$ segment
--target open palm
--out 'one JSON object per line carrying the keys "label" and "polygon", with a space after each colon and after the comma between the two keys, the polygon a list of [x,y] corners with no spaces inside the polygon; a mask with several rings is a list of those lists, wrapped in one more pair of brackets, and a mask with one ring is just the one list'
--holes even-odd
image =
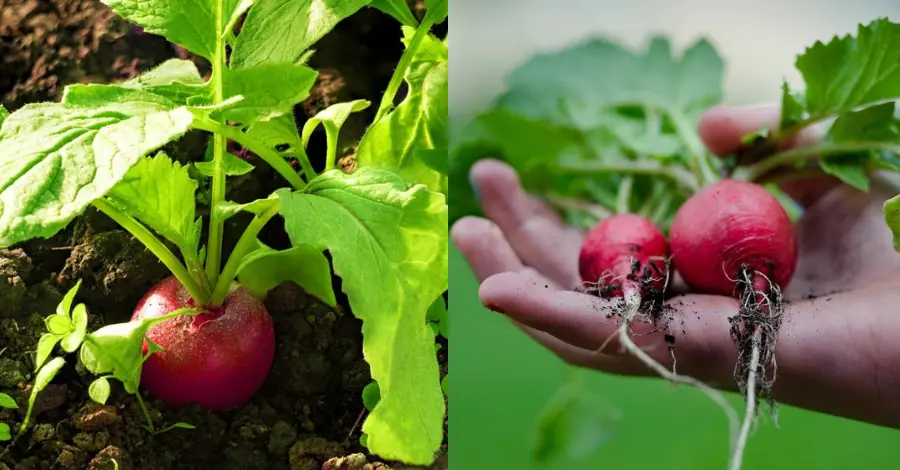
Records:
{"label": "open palm", "polygon": [[[783,189],[808,208],[797,225],[799,256],[796,272],[784,295],[788,302],[776,349],[777,377],[773,392],[778,401],[809,409],[900,428],[900,309],[900,256],[893,250],[891,234],[883,220],[882,203],[893,194],[874,183],[869,193],[862,193],[825,178],[796,182]],[[607,315],[610,301],[572,291],[580,282],[577,259],[583,237],[581,231],[565,226],[560,218],[539,201],[524,192],[512,167],[487,159],[474,166],[471,177],[487,218],[466,217],[454,225],[451,236],[481,282],[479,295],[484,305],[509,317],[528,334],[569,363],[616,374],[645,375],[652,373],[612,341],[601,354],[594,351],[617,331],[618,319]],[[634,336],[635,343],[669,369],[677,359],[677,371],[724,389],[735,389],[733,373],[738,351],[730,338],[728,318],[738,312],[737,302],[733,298],[687,293],[668,300],[672,311],[667,332],[676,338],[672,352],[662,333]],[[699,132],[712,153],[728,154],[738,146],[741,136],[777,119],[777,108],[734,109],[718,107],[705,114]],[[635,333],[652,331],[651,325],[635,325]]]}

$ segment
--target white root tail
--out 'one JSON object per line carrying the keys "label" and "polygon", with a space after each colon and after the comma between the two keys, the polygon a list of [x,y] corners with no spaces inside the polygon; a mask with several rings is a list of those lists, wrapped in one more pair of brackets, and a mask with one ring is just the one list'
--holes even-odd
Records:
{"label": "white root tail", "polygon": [[679,374],[669,370],[651,357],[634,343],[629,334],[630,326],[639,313],[642,298],[638,290],[626,288],[623,292],[625,296],[625,307],[621,320],[621,324],[618,330],[618,337],[623,348],[660,376],[670,382],[677,384],[682,384],[695,387],[703,392],[723,410],[729,423],[729,437],[730,449],[734,451],[739,422],[737,413],[726,399],[723,394],[704,383],[692,377]]}
{"label": "white root tail", "polygon": [[750,428],[755,420],[757,400],[757,395],[756,385],[760,363],[762,333],[762,329],[758,325],[754,331],[752,339],[752,350],[745,395],[746,399],[746,405],[745,414],[737,441],[734,447],[730,465],[730,470],[740,470],[742,465],[743,455],[749,438]]}

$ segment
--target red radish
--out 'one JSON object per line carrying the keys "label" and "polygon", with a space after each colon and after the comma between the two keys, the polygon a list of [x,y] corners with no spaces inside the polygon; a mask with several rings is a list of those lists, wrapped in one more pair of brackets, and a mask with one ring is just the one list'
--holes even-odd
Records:
{"label": "red radish", "polygon": [[759,393],[770,395],[772,379],[761,384],[761,392],[757,392],[757,379],[765,378],[768,366],[774,362],[774,350],[781,311],[780,291],[788,285],[795,270],[797,253],[794,231],[788,216],[776,198],[763,188],[752,183],[735,180],[724,180],[696,192],[676,213],[670,232],[670,239],[675,267],[689,285],[697,291],[738,297],[741,301],[740,313],[731,319],[731,332],[740,352],[735,374],[739,387],[746,396],[746,410],[744,420],[732,454],[731,469],[739,469],[755,411]]}
{"label": "red radish", "polygon": [[689,286],[700,292],[730,296],[735,294],[735,282],[745,270],[756,274],[754,290],[760,290],[760,274],[782,289],[787,286],[795,269],[797,252],[794,232],[790,219],[777,199],[760,186],[739,180],[724,180],[698,191],[677,211],[671,227],[670,236],[674,265]]}
{"label": "red radish", "polygon": [[[196,316],[180,316],[151,327],[146,337],[165,349],[152,354],[143,365],[141,384],[153,395],[174,406],[194,403],[213,411],[231,408],[247,402],[263,384],[273,363],[275,343],[273,322],[263,304],[244,287],[237,285],[229,294],[221,307]],[[160,317],[182,308],[193,308],[194,304],[185,288],[175,277],[169,277],[153,287],[137,305],[131,320]],[[148,352],[148,344],[144,343],[143,354]]]}
{"label": "red radish", "polygon": [[644,295],[641,283],[642,276],[648,280],[650,286],[659,289],[664,289],[666,262],[668,255],[668,246],[664,235],[652,221],[640,216],[629,214],[618,214],[602,220],[589,231],[582,245],[579,260],[579,269],[582,280],[587,283],[602,283],[610,287],[609,294],[615,296],[624,296],[623,290],[635,289],[637,294]]}

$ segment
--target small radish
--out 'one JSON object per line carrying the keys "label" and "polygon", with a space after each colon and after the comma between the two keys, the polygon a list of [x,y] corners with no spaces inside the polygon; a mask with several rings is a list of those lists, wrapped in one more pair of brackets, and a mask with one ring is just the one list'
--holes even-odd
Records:
{"label": "small radish", "polygon": [[741,306],[738,315],[732,318],[732,335],[741,353],[735,372],[739,387],[746,395],[746,414],[732,457],[732,469],[739,468],[757,403],[757,380],[763,381],[759,394],[768,395],[771,404],[771,386],[774,379],[766,380],[767,369],[773,362],[776,337],[782,309],[780,292],[790,281],[796,267],[797,249],[794,232],[789,218],[778,200],[762,187],[751,183],[735,180],[723,180],[698,191],[677,211],[670,230],[670,239],[674,265],[687,284],[697,291],[738,297]]}
{"label": "small radish", "polygon": [[[262,385],[266,378],[273,362],[275,345],[273,322],[263,304],[244,287],[238,286],[233,288],[220,307],[195,316],[180,316],[151,327],[147,334],[148,339],[164,349],[149,356],[142,368],[141,384],[153,395],[174,406],[196,403],[207,409],[215,411],[236,407],[248,401]],[[190,295],[176,278],[170,277],[153,287],[138,304],[131,320],[160,317],[179,309],[195,307]],[[149,345],[145,342],[142,353],[147,354]]]}
{"label": "small radish", "polygon": [[[652,221],[640,216],[624,213],[620,213],[600,221],[589,231],[582,245],[579,258],[579,272],[588,292],[595,292],[604,297],[624,297],[624,309],[620,315],[621,322],[617,337],[624,348],[652,370],[667,380],[696,387],[705,393],[722,408],[729,420],[732,436],[736,435],[737,419],[736,413],[723,395],[702,382],[691,377],[681,375],[667,369],[638,347],[629,336],[629,328],[644,306],[646,314],[642,316],[649,322],[654,322],[659,318],[668,282],[669,268],[668,264],[669,248],[664,234]],[[598,350],[602,351],[608,342],[604,342]]]}

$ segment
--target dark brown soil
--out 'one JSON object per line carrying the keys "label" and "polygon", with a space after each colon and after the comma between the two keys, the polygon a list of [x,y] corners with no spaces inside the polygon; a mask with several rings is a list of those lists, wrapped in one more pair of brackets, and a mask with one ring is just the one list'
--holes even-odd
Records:
{"label": "dark brown soil", "polygon": [[[87,388],[93,378],[78,366],[74,356],[39,399],[29,432],[6,451],[0,445],[0,470],[63,469],[112,469],[114,458],[122,470],[213,469],[369,470],[388,468],[369,456],[359,443],[358,420],[364,410],[360,393],[371,377],[362,356],[360,322],[351,315],[344,298],[334,310],[310,297],[295,285],[284,285],[271,292],[266,304],[275,322],[277,340],[276,359],[265,386],[250,403],[232,412],[210,413],[195,407],[171,409],[147,396],[152,417],[160,427],[180,421],[196,425],[196,430],[176,430],[152,437],[142,426],[145,422],[135,400],[115,384],[108,406],[99,406],[88,399]],[[90,210],[50,240],[34,240],[0,254],[0,389],[25,405],[33,372],[33,351],[44,326],[41,318],[53,312],[62,295],[78,278],[84,281],[77,300],[88,304],[91,330],[106,324],[127,321],[135,304],[146,290],[169,273],[142,245],[102,215]],[[95,0],[0,0],[0,102],[12,111],[29,102],[57,100],[66,84],[77,82],[111,82],[128,78],[181,54],[161,37],[140,33]],[[373,107],[348,121],[341,133],[346,165],[352,165],[353,147],[370,121],[402,51],[397,21],[372,10],[365,10],[342,23],[316,46],[317,52],[310,64],[321,72],[312,96],[294,110],[300,126],[312,114],[336,102],[363,98],[372,101]],[[241,202],[263,197],[284,184],[265,164],[252,173],[229,181],[229,198]],[[180,161],[200,159],[208,137],[194,132],[166,150]],[[261,235],[270,246],[285,247],[288,241],[275,222]],[[226,229],[226,248],[233,244],[247,218],[233,217]],[[0,409],[0,421],[17,428],[25,411]],[[324,136],[315,133],[309,155],[324,155]],[[439,354],[444,374],[447,361],[445,343]],[[432,468],[447,468],[445,455]]]}

